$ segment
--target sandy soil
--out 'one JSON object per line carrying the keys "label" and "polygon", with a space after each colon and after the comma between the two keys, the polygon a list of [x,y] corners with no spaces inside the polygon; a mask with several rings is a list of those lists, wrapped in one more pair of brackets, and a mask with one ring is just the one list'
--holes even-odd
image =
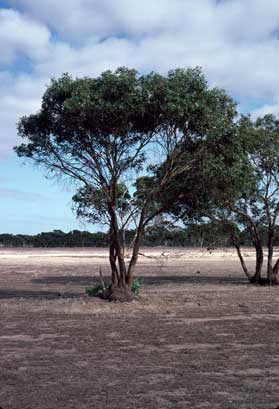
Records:
{"label": "sandy soil", "polygon": [[[0,249],[0,409],[87,409],[91,408],[128,409],[208,408],[215,409],[275,409],[279,404],[279,351],[278,347],[279,323],[279,289],[249,285],[240,269],[239,263],[234,251],[206,251],[175,249],[143,249],[136,274],[143,277],[144,285],[139,299],[129,304],[114,304],[84,296],[84,288],[97,280],[101,265],[104,275],[108,274],[107,251],[103,249],[37,250],[14,250]],[[246,248],[245,253],[248,265],[252,267],[255,255]]]}

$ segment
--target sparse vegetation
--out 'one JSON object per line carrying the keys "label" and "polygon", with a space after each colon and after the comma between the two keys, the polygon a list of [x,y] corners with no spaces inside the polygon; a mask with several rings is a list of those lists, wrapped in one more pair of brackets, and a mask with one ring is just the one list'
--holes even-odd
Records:
{"label": "sparse vegetation", "polygon": [[[86,287],[85,292],[89,297],[96,297],[107,298],[107,295],[111,287],[111,283],[105,282],[99,282],[94,285],[89,287]],[[133,280],[131,288],[132,293],[137,296],[139,294],[143,283],[143,279],[136,276]]]}
{"label": "sparse vegetation", "polygon": [[132,286],[131,288],[132,292],[136,295],[139,295],[141,288],[143,284],[143,279],[139,277],[135,277],[133,280]]}
{"label": "sparse vegetation", "polygon": [[99,282],[94,285],[90,287],[86,287],[85,292],[88,296],[93,297],[100,297],[102,293],[110,288],[110,284],[108,283],[101,283]]}

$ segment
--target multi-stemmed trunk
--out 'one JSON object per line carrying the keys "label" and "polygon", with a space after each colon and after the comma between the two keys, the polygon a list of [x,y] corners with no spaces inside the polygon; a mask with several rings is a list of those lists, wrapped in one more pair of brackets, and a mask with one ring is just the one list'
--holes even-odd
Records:
{"label": "multi-stemmed trunk", "polygon": [[[232,240],[237,252],[242,268],[249,281],[252,283],[260,283],[258,284],[270,283],[274,285],[277,284],[277,275],[279,268],[279,258],[277,262],[273,268],[272,265],[272,257],[271,257],[273,250],[272,246],[271,251],[269,254],[267,274],[267,279],[262,278],[262,270],[264,258],[263,250],[261,242],[257,240],[253,241],[254,246],[256,251],[256,259],[255,270],[254,275],[250,273],[241,252],[239,241],[234,237],[232,237]],[[271,270],[268,270],[270,267],[271,264]]]}
{"label": "multi-stemmed trunk", "polygon": [[249,215],[243,211],[238,209],[233,209],[241,218],[248,229],[250,236],[252,242],[256,252],[256,258],[255,273],[252,275],[249,273],[247,267],[241,254],[239,243],[238,242],[238,247],[237,251],[242,267],[250,282],[254,283],[261,282],[261,277],[262,269],[264,258],[263,249],[261,241],[259,232],[257,226]]}
{"label": "multi-stemmed trunk", "polygon": [[232,241],[235,247],[243,270],[246,275],[251,283],[268,284],[277,285],[278,283],[277,277],[279,269],[279,258],[273,266],[274,238],[274,226],[269,223],[268,236],[268,240],[267,244],[268,248],[267,267],[267,278],[262,278],[262,271],[264,259],[263,247],[259,232],[257,226],[254,222],[250,216],[241,211],[236,212],[241,216],[245,223],[247,227],[250,234],[251,240],[254,246],[256,253],[256,261],[255,270],[254,274],[251,274],[248,269],[244,259],[241,252],[240,247],[239,240],[231,224],[230,226],[230,233]]}
{"label": "multi-stemmed trunk", "polygon": [[135,267],[137,262],[141,242],[145,225],[145,213],[142,209],[134,241],[133,242],[133,246],[132,257],[127,264],[125,260],[125,244],[123,240],[123,233],[119,227],[115,210],[115,208],[112,204],[109,208],[110,212],[110,244],[109,257],[111,269],[111,277],[112,277],[110,289],[106,292],[105,296],[111,300],[128,301],[132,300],[134,297],[132,291],[132,287]]}

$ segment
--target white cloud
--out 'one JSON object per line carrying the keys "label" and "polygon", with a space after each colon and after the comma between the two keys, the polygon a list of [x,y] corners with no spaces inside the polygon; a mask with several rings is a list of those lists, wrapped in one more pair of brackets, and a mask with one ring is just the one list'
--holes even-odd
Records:
{"label": "white cloud", "polygon": [[[10,0],[14,10],[0,10],[0,43],[1,47],[0,64],[5,70],[0,75],[0,149],[5,153],[17,141],[15,125],[21,115],[36,111],[39,107],[42,94],[50,77],[60,75],[66,71],[76,76],[97,75],[106,69],[113,69],[123,65],[134,67],[143,72],[153,70],[165,72],[174,67],[202,66],[211,85],[218,85],[226,88],[241,102],[249,100],[258,105],[274,106],[279,91],[278,65],[279,67],[279,39],[276,33],[279,23],[279,2],[275,0],[230,0],[218,2],[214,0],[140,0],[39,0]],[[20,64],[22,56],[27,59],[31,69],[30,73],[24,74]],[[18,63],[7,71],[7,66],[14,62]]]}
{"label": "white cloud", "polygon": [[30,114],[36,112],[40,107],[42,90],[45,83],[44,79],[33,78],[29,75],[6,75],[2,74],[2,81],[0,80],[0,131],[0,159],[8,158],[12,152],[12,147],[20,141],[17,135],[16,125],[21,116]]}
{"label": "white cloud", "polygon": [[52,45],[47,61],[43,60],[37,67],[40,74],[51,75],[67,71],[80,75],[99,73],[102,69],[113,68],[125,64],[143,70],[155,69],[164,72],[173,67],[195,65],[203,66],[211,82],[227,87],[232,92],[241,97],[250,95],[254,97],[273,98],[277,74],[274,67],[279,64],[279,39],[272,35],[279,23],[279,4],[277,0],[233,0],[218,2],[211,0],[196,1],[188,0],[140,0],[70,0],[66,1],[42,0],[13,0],[12,4],[19,6],[32,17],[49,26],[59,34],[63,41]]}
{"label": "white cloud", "polygon": [[254,120],[259,117],[261,117],[267,114],[274,114],[278,119],[279,117],[279,104],[275,104],[273,105],[264,105],[263,107],[256,109],[251,112],[251,116],[253,120]]}
{"label": "white cloud", "polygon": [[133,0],[39,0],[12,0],[11,4],[18,6],[32,16],[46,23],[67,39],[73,40],[87,38],[91,35],[103,36],[120,35],[135,36],[145,34],[149,35],[157,31],[170,31],[182,27],[187,31],[199,31],[207,36],[211,36],[212,31],[220,30],[225,36],[236,41],[245,39],[255,41],[269,34],[278,22],[278,0],[231,0],[226,1],[206,0],[199,1],[187,0]]}
{"label": "white cloud", "polygon": [[[93,35],[99,37],[105,37],[117,34],[128,35],[136,35],[153,32],[155,30],[159,30],[169,26],[182,17],[185,11],[192,8],[190,0],[172,0],[171,4],[168,0],[141,0],[141,3],[137,0],[69,0],[65,1],[47,0],[15,0],[10,2],[32,15],[31,16],[44,21],[65,39],[78,40]],[[205,0],[203,2],[204,6],[211,1]]]}
{"label": "white cloud", "polygon": [[37,101],[29,100],[27,98],[20,103],[20,101],[11,96],[11,97],[8,96],[0,101],[0,121],[1,125],[0,130],[0,159],[8,158],[11,155],[13,146],[20,142],[17,136],[16,124],[21,116],[32,113],[37,106]]}
{"label": "white cloud", "polygon": [[14,62],[19,55],[35,61],[41,60],[42,58],[46,57],[49,44],[50,33],[44,25],[35,22],[29,18],[12,9],[0,9],[0,46],[1,50],[0,57],[0,66],[9,65]]}

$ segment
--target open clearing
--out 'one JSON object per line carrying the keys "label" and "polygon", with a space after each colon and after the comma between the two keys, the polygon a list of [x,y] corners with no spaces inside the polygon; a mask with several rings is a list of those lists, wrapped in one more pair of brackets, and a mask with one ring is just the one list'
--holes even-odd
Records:
{"label": "open clearing", "polygon": [[[136,275],[144,277],[144,285],[139,300],[129,304],[114,304],[84,296],[84,288],[98,279],[100,264],[105,276],[109,271],[105,249],[19,250],[1,249],[0,257],[0,407],[4,409],[125,409],[209,408],[214,409],[275,409],[279,404],[279,338],[279,288],[249,286],[233,250],[208,252],[189,249],[143,249],[144,253],[155,258],[141,256]],[[253,253],[246,250],[248,266],[253,264]],[[164,257],[159,256],[164,251]]]}

